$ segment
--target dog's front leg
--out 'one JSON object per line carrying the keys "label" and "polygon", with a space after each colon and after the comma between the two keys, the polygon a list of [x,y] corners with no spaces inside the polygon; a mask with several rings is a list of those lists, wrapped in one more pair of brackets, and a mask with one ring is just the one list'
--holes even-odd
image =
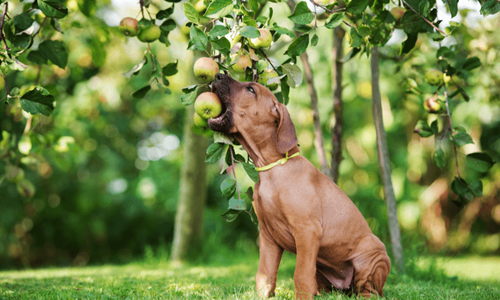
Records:
{"label": "dog's front leg", "polygon": [[316,262],[319,249],[321,234],[321,228],[319,224],[315,224],[307,225],[303,224],[303,225],[294,230],[294,234],[296,245],[297,256],[296,267],[294,275],[294,279],[296,294],[296,299],[312,299],[317,292],[316,269]]}
{"label": "dog's front leg", "polygon": [[276,286],[276,282],[278,270],[281,258],[283,253],[283,249],[274,242],[269,239],[266,235],[261,232],[259,236],[260,252],[259,267],[255,278],[256,282],[256,289],[260,297],[270,297],[274,296]]}

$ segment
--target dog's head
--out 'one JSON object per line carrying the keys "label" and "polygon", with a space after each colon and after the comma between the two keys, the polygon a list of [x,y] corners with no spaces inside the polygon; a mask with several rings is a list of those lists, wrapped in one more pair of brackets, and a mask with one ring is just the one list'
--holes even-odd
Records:
{"label": "dog's head", "polygon": [[208,120],[209,127],[213,130],[229,134],[239,133],[246,139],[258,140],[258,136],[265,137],[264,135],[275,134],[276,148],[280,153],[284,154],[297,145],[298,141],[296,137],[295,129],[285,105],[279,103],[273,93],[263,85],[255,82],[239,82],[224,74],[217,74],[213,83],[213,92],[217,94],[223,104],[223,113],[219,116]]}

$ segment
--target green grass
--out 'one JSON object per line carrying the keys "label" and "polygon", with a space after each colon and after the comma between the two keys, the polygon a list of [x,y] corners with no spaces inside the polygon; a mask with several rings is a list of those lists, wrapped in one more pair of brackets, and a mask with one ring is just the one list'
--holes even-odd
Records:
{"label": "green grass", "polygon": [[[249,255],[247,259],[227,262],[228,265],[206,264],[175,266],[168,263],[155,263],[151,261],[120,266],[111,265],[76,268],[55,268],[21,271],[0,271],[0,299],[256,299],[254,291],[254,277],[259,259],[254,255]],[[454,277],[443,276],[431,259],[419,260],[420,269],[410,270],[411,276],[397,276],[392,273],[385,288],[385,294],[388,299],[500,299],[500,258],[489,258],[472,257],[466,258],[437,260],[437,265],[443,267],[446,274]],[[294,299],[293,276],[295,256],[285,254],[278,276],[277,299]],[[350,299],[340,294],[332,294],[316,297],[320,299]]]}

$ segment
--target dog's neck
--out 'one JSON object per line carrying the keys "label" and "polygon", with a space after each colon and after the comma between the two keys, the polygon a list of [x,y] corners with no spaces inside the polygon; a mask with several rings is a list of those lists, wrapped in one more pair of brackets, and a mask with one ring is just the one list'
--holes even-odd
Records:
{"label": "dog's neck", "polygon": [[[251,158],[254,163],[255,167],[263,167],[275,162],[282,158],[286,157],[286,153],[284,154],[278,152],[277,149],[275,134],[260,134],[258,139],[250,137],[249,135],[240,133],[236,133],[234,136],[247,152]],[[299,152],[298,146],[294,146],[289,152],[289,155]]]}

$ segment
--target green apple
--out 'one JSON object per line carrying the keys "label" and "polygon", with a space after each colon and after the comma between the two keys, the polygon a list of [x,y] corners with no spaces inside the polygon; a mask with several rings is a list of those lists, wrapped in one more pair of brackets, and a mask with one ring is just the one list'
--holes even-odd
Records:
{"label": "green apple", "polygon": [[21,181],[17,183],[17,190],[18,192],[21,196],[30,198],[31,197],[35,194],[36,190],[35,186],[28,180],[26,179],[22,179]]}
{"label": "green apple", "polygon": [[208,123],[207,119],[202,118],[199,114],[195,112],[193,116],[193,120],[195,125],[198,127],[202,128],[206,128],[208,127]]}
{"label": "green apple", "polygon": [[119,29],[124,35],[132,37],[137,36],[139,31],[138,28],[138,22],[135,18],[127,17],[122,19],[119,25]]}
{"label": "green apple", "polygon": [[5,174],[8,181],[12,183],[17,183],[24,179],[24,173],[23,169],[20,168],[13,165],[7,165],[5,168]]}
{"label": "green apple", "polygon": [[403,16],[406,11],[405,8],[401,7],[393,7],[390,12],[396,21],[397,24],[399,24]]}
{"label": "green apple", "polygon": [[244,73],[246,68],[248,67],[252,67],[252,63],[250,57],[245,54],[235,53],[230,55],[231,59],[231,64],[232,64],[231,68],[236,72],[240,73]]}
{"label": "green apple", "polygon": [[203,12],[206,8],[206,6],[204,2],[204,0],[200,0],[196,1],[193,1],[192,3],[197,12],[199,13]]}
{"label": "green apple", "polygon": [[430,84],[435,86],[439,86],[443,84],[443,73],[440,71],[435,69],[431,69],[427,71],[425,75],[425,81]]}
{"label": "green apple", "polygon": [[240,41],[242,37],[239,33],[238,35],[236,35],[231,41],[230,46],[231,50],[236,44],[236,43],[240,42]]}
{"label": "green apple", "polygon": [[250,47],[256,49],[269,47],[271,44],[273,39],[271,33],[268,29],[262,28],[260,28],[259,31],[261,35],[257,38],[253,38],[248,40]]}
{"label": "green apple", "polygon": [[271,69],[265,69],[259,76],[258,82],[266,86],[271,90],[273,90],[277,88],[278,85],[279,84],[275,83],[268,84],[268,79],[273,78],[275,78],[279,76],[277,72]]}
{"label": "green apple", "polygon": [[215,93],[209,92],[204,92],[198,96],[195,102],[194,107],[196,113],[202,118],[206,120],[220,115],[222,111],[222,106],[221,102],[219,98]]}
{"label": "green apple", "polygon": [[212,82],[214,79],[216,74],[219,73],[219,67],[217,63],[212,59],[207,57],[203,57],[198,59],[195,63],[193,67],[193,71],[196,78],[198,78],[201,82],[205,83]]}
{"label": "green apple", "polygon": [[161,34],[161,30],[158,25],[153,24],[149,24],[151,25],[145,26],[140,28],[140,32],[137,36],[140,41],[146,43],[150,43],[155,41],[159,38]]}
{"label": "green apple", "polygon": [[433,96],[425,100],[423,105],[425,110],[430,113],[438,114],[443,112],[444,111],[444,107],[443,107],[438,99],[438,96],[436,95]]}

